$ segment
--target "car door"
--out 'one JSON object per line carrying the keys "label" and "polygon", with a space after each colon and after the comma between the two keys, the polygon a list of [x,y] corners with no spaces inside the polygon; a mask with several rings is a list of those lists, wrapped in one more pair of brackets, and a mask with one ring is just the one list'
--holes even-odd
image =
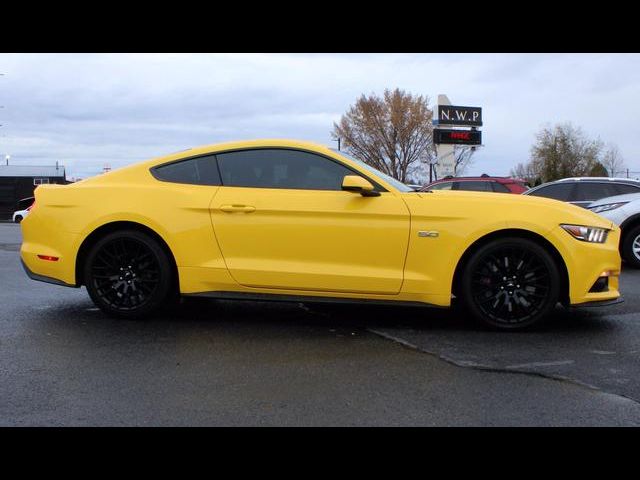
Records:
{"label": "car door", "polygon": [[344,176],[358,174],[339,162],[316,154],[299,150],[270,148],[235,151],[216,155],[223,183],[210,204],[213,228],[229,272],[238,283],[251,287],[298,290],[397,294],[401,287],[410,226],[409,212],[403,200],[395,192],[381,191],[379,196],[367,197],[340,189]]}

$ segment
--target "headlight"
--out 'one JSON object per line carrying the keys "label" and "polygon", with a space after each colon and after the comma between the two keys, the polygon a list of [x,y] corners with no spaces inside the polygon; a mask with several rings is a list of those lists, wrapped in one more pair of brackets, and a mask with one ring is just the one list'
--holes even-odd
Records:
{"label": "headlight", "polygon": [[601,205],[593,207],[589,207],[589,211],[590,210],[595,213],[599,213],[616,209],[622,206],[627,204],[629,202],[617,202],[619,203],[614,203]]}
{"label": "headlight", "polygon": [[603,243],[607,240],[608,229],[578,225],[562,224],[561,227],[576,239],[582,241],[593,243]]}

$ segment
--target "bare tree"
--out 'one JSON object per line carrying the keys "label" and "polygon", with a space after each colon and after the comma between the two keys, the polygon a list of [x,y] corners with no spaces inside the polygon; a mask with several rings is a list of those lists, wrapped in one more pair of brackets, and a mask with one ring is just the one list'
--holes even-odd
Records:
{"label": "bare tree", "polygon": [[589,139],[579,127],[575,127],[570,123],[559,124],[552,128],[548,127],[543,128],[536,136],[536,141],[531,150],[531,157],[529,162],[525,164],[520,164],[512,171],[512,175],[518,176],[534,184],[556,180],[562,178],[576,176],[588,176],[593,172],[602,171],[597,168],[597,164],[600,160],[603,144],[599,139]]}
{"label": "bare tree", "polygon": [[527,163],[519,163],[516,167],[511,170],[510,175],[513,177],[521,179],[531,186],[535,186],[543,182],[540,176],[540,168],[536,163],[532,162]]}
{"label": "bare tree", "polygon": [[468,168],[473,164],[473,159],[472,157],[476,150],[476,146],[454,146],[455,168],[455,172],[456,176],[463,176]]}
{"label": "bare tree", "polygon": [[368,96],[362,95],[341,118],[339,123],[334,123],[332,135],[334,139],[340,138],[346,150],[376,168],[403,182],[424,178],[425,166],[434,158],[432,115],[427,96],[416,96],[397,88],[393,91],[386,89],[382,97],[373,93]]}
{"label": "bare tree", "polygon": [[602,165],[607,169],[608,175],[612,177],[622,173],[624,171],[625,167],[624,159],[623,158],[618,147],[613,143],[609,143],[602,157],[601,161]]}

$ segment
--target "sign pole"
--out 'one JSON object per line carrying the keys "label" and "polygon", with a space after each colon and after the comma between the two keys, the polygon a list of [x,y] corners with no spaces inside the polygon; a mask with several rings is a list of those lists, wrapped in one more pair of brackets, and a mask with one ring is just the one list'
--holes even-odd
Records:
{"label": "sign pole", "polygon": [[[449,175],[453,176],[455,173],[454,146],[445,144],[436,144],[436,166],[437,164],[436,173],[437,178],[442,178]],[[443,105],[452,105],[447,95],[443,94],[439,94],[437,100],[436,111],[439,110],[438,106]]]}
{"label": "sign pole", "polygon": [[472,145],[472,150],[478,145],[482,145],[482,133],[477,127],[482,126],[482,107],[458,106],[452,105],[447,95],[439,94],[437,98],[436,109],[437,118],[433,122],[436,127],[432,133],[436,151],[435,177],[456,176],[455,145]]}

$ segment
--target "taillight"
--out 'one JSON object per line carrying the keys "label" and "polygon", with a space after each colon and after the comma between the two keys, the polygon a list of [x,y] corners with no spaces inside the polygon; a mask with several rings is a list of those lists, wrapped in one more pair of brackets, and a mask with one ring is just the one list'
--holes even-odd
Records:
{"label": "taillight", "polygon": [[38,254],[37,257],[42,260],[49,261],[54,261],[54,262],[59,260],[59,257],[52,256],[46,255],[42,255]]}

